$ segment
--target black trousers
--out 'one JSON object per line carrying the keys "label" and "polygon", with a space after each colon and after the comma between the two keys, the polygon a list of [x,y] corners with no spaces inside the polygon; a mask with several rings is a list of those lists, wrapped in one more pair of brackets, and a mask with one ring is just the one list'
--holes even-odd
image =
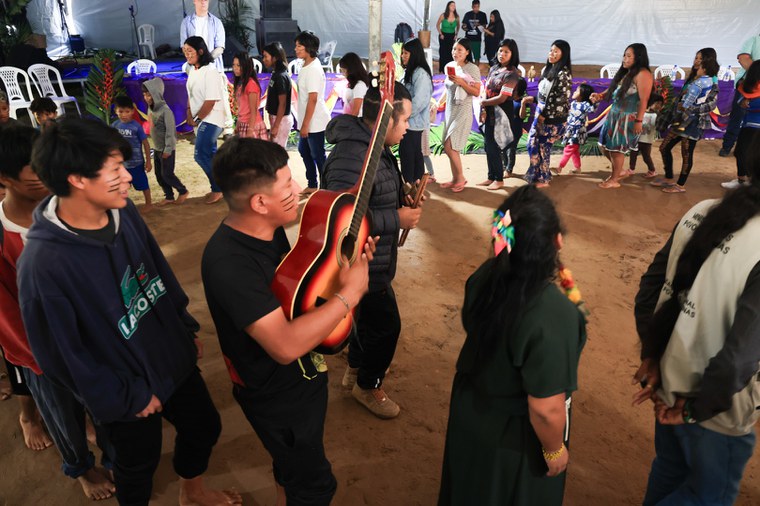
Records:
{"label": "black trousers", "polygon": [[443,33],[443,39],[439,39],[439,73],[444,74],[444,68],[449,62],[453,61],[452,51],[455,40],[456,33]]}
{"label": "black trousers", "polygon": [[681,145],[682,165],[681,170],[677,184],[684,187],[693,165],[693,152],[698,141],[679,136],[671,130],[667,133],[660,146],[660,150],[664,166],[665,177],[668,179],[673,179],[673,161],[672,150],[679,141]]}
{"label": "black trousers", "polygon": [[114,471],[117,499],[120,505],[148,506],[152,491],[153,475],[160,461],[162,445],[162,419],[169,421],[175,428],[177,433],[175,441],[173,464],[176,473],[182,478],[189,479],[199,476],[206,471],[211,452],[218,439],[221,429],[220,417],[212,401],[200,372],[196,369],[176,390],[172,396],[164,403],[162,412],[134,421],[109,423],[102,425],[114,451]]}
{"label": "black trousers", "polygon": [[236,385],[233,389],[233,395],[262,443],[273,459],[273,472],[275,481],[285,489],[288,506],[328,506],[337,488],[337,483],[325,454],[323,442],[324,425],[328,396],[326,374],[319,374],[313,381],[323,381],[322,387],[311,398],[301,399],[289,409],[281,404],[274,409],[268,409],[267,403],[255,398],[249,390]]}
{"label": "black trousers", "polygon": [[364,389],[379,388],[394,356],[401,328],[400,316],[394,291],[390,285],[385,289],[365,294],[360,303],[357,322],[357,332],[352,338],[349,347],[349,366],[358,369],[357,384]]}
{"label": "black trousers", "polygon": [[423,176],[425,169],[421,146],[422,140],[422,131],[407,130],[399,145],[399,153],[401,169],[405,181],[412,184]]}
{"label": "black trousers", "polygon": [[652,144],[648,143],[640,142],[638,144],[638,152],[633,150],[630,151],[630,170],[635,170],[637,160],[640,153],[648,169],[648,172],[655,172],[656,170],[651,154],[652,148]]}
{"label": "black trousers", "polygon": [[741,179],[748,177],[748,165],[752,146],[756,146],[760,141],[760,129],[745,127],[740,130],[738,136],[734,153],[736,159],[737,169],[737,174]]}
{"label": "black trousers", "polygon": [[175,170],[176,151],[173,151],[169,157],[164,159],[161,152],[156,150],[153,158],[155,175],[158,183],[164,193],[166,200],[175,200],[173,190],[177,189],[178,194],[182,195],[188,192],[186,188],[176,175]]}

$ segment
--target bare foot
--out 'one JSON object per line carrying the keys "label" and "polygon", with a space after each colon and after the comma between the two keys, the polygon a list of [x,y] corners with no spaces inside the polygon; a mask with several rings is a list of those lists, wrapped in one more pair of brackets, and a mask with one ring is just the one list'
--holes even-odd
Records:
{"label": "bare foot", "polygon": [[162,207],[176,203],[175,202],[175,200],[163,199],[155,204],[156,207]]}
{"label": "bare foot", "polygon": [[30,449],[40,451],[48,448],[53,445],[53,442],[46,432],[43,425],[39,419],[29,418],[25,418],[22,413],[19,417],[19,421],[21,426],[26,446]]}
{"label": "bare foot", "polygon": [[179,195],[175,202],[177,205],[181,204],[185,202],[189,196],[189,192],[186,192],[186,193]]}
{"label": "bare foot", "polygon": [[207,195],[204,203],[207,204],[213,204],[218,202],[222,200],[223,196],[221,192],[211,192]]}
{"label": "bare foot", "polygon": [[141,209],[141,212],[144,213],[148,213],[154,210],[155,209],[153,205],[151,204],[144,204]]}
{"label": "bare foot", "polygon": [[112,497],[116,490],[115,486],[101,471],[96,468],[91,468],[83,475],[77,478],[82,487],[84,493],[90,500],[103,500]]}
{"label": "bare foot", "polygon": [[208,489],[203,485],[202,476],[191,479],[180,479],[180,491],[179,506],[213,506],[242,505],[242,497],[235,491],[223,491]]}

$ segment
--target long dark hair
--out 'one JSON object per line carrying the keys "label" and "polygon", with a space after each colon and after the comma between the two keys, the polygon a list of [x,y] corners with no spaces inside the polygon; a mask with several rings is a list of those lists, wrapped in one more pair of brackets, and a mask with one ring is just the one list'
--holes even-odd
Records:
{"label": "long dark hair", "polygon": [[[502,19],[498,10],[491,10],[489,17],[489,23],[487,27],[490,31],[494,32],[494,36],[496,40],[501,40],[504,36],[505,32],[505,28]],[[493,23],[490,22],[490,18],[491,14],[495,19]]]}
{"label": "long dark hair", "polygon": [[246,52],[243,51],[238,53],[233,58],[237,59],[241,68],[241,76],[234,76],[234,89],[236,93],[242,93],[248,83],[249,80],[253,80],[260,88],[260,85],[250,57]]}
{"label": "long dark hair", "polygon": [[469,62],[472,63],[474,62],[472,54],[471,43],[469,40],[463,37],[456,40],[452,47],[456,46],[458,44],[467,50],[467,54],[465,58],[465,63]]}
{"label": "long dark hair", "polygon": [[[511,56],[510,60],[506,63],[505,68],[515,68],[520,64],[519,50],[516,41],[512,39],[507,38],[500,41],[499,48],[506,47],[510,50]],[[498,61],[498,52],[497,54],[497,61],[496,65],[501,65]]]}
{"label": "long dark hair", "polygon": [[552,201],[533,185],[527,185],[519,188],[500,205],[498,210],[504,213],[510,212],[515,238],[514,246],[509,254],[505,248],[499,255],[487,260],[478,270],[484,269],[485,282],[481,284],[478,291],[465,289],[466,296],[462,314],[463,324],[469,339],[477,349],[474,353],[466,353],[464,347],[460,359],[469,354],[475,361],[471,364],[457,363],[457,369],[465,372],[480,360],[490,356],[505,329],[510,330],[528,302],[554,279],[558,266],[558,253],[557,236],[562,230],[560,219]]}
{"label": "long dark hair", "polygon": [[642,69],[649,70],[649,62],[647,50],[645,45],[640,43],[634,43],[627,46],[626,50],[631,49],[634,55],[634,61],[632,66],[628,69],[621,65],[619,69],[616,73],[608,89],[605,93],[607,99],[611,98],[619,83],[621,90],[619,96],[624,97],[631,85],[634,79]]}
{"label": "long dark hair", "polygon": [[560,59],[556,64],[552,64],[547,60],[542,76],[543,77],[549,80],[554,80],[562,69],[566,69],[568,73],[572,73],[571,62],[571,51],[569,43],[563,39],[558,39],[551,44],[561,50],[562,55]]}
{"label": "long dark hair", "polygon": [[745,92],[749,93],[753,92],[760,82],[760,60],[756,60],[751,64],[744,77],[743,76],[742,88]]}
{"label": "long dark hair", "polygon": [[[445,9],[443,13],[443,17],[444,19],[448,19],[449,6],[452,4],[456,4],[455,3],[454,1],[449,1],[446,5]],[[459,16],[457,12],[456,7],[453,12],[454,15],[456,19],[459,19]]]}
{"label": "long dark hair", "polygon": [[413,38],[404,43],[402,49],[409,52],[409,58],[405,67],[405,71],[403,80],[404,84],[410,85],[412,82],[412,78],[414,73],[417,68],[422,68],[432,79],[432,73],[425,57],[424,50],[421,41],[417,38]]}
{"label": "long dark hair", "polygon": [[354,88],[359,81],[364,82],[369,88],[370,80],[369,75],[360,58],[355,52],[350,52],[343,55],[338,62],[339,67],[345,68],[347,72],[347,78],[350,90]]}
{"label": "long dark hair", "polygon": [[275,41],[268,44],[263,47],[262,52],[267,52],[275,61],[274,72],[287,72],[288,60],[284,49],[282,45],[279,41]]}
{"label": "long dark hair", "polygon": [[[705,71],[705,75],[711,77],[717,76],[720,69],[720,66],[717,60],[717,54],[714,48],[708,48],[710,47],[701,49],[696,53],[701,55],[701,66]],[[700,68],[693,65],[683,87],[685,89],[686,85],[697,78],[697,73]]]}
{"label": "long dark hair", "polygon": [[672,295],[654,314],[649,324],[648,332],[653,343],[662,343],[659,349],[653,350],[656,356],[661,356],[672,333],[681,311],[680,296],[691,288],[697,275],[708,256],[731,234],[743,228],[746,223],[760,213],[760,144],[756,143],[747,147],[747,167],[750,178],[750,184],[731,191],[706,215],[694,232],[677,261],[677,266],[672,285]]}
{"label": "long dark hair", "polygon": [[214,62],[214,59],[211,55],[205,42],[203,38],[199,36],[191,36],[186,39],[184,43],[185,44],[193,48],[197,52],[198,56],[198,62],[200,67],[207,65]]}

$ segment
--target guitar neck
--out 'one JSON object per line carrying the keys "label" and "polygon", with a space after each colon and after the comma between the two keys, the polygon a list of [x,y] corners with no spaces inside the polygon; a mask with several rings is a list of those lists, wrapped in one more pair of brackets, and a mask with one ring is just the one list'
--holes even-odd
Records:
{"label": "guitar neck", "polygon": [[376,124],[371,139],[369,148],[366,155],[358,190],[350,227],[348,235],[355,239],[358,235],[360,226],[369,206],[369,202],[376,173],[380,162],[380,158],[385,148],[384,142],[386,137],[387,130],[392,116],[393,108],[391,104],[386,100],[383,105],[379,120]]}

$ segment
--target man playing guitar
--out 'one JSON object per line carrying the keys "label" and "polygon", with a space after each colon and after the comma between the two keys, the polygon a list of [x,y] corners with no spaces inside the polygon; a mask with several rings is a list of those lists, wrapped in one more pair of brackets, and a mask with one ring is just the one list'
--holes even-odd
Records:
{"label": "man playing guitar", "polygon": [[373,259],[374,241],[371,237],[354,263],[344,262],[336,292],[320,306],[293,319],[288,319],[270,286],[280,260],[291,249],[283,227],[298,218],[298,196],[301,190],[291,176],[287,152],[277,144],[255,139],[235,137],[225,142],[214,157],[213,172],[231,211],[207,244],[202,261],[202,277],[207,301],[233,385],[233,395],[273,460],[273,472],[277,487],[277,505],[292,504],[329,505],[337,485],[324,451],[323,436],[328,394],[326,368],[322,356],[311,352],[359,302],[368,285],[368,262]]}

